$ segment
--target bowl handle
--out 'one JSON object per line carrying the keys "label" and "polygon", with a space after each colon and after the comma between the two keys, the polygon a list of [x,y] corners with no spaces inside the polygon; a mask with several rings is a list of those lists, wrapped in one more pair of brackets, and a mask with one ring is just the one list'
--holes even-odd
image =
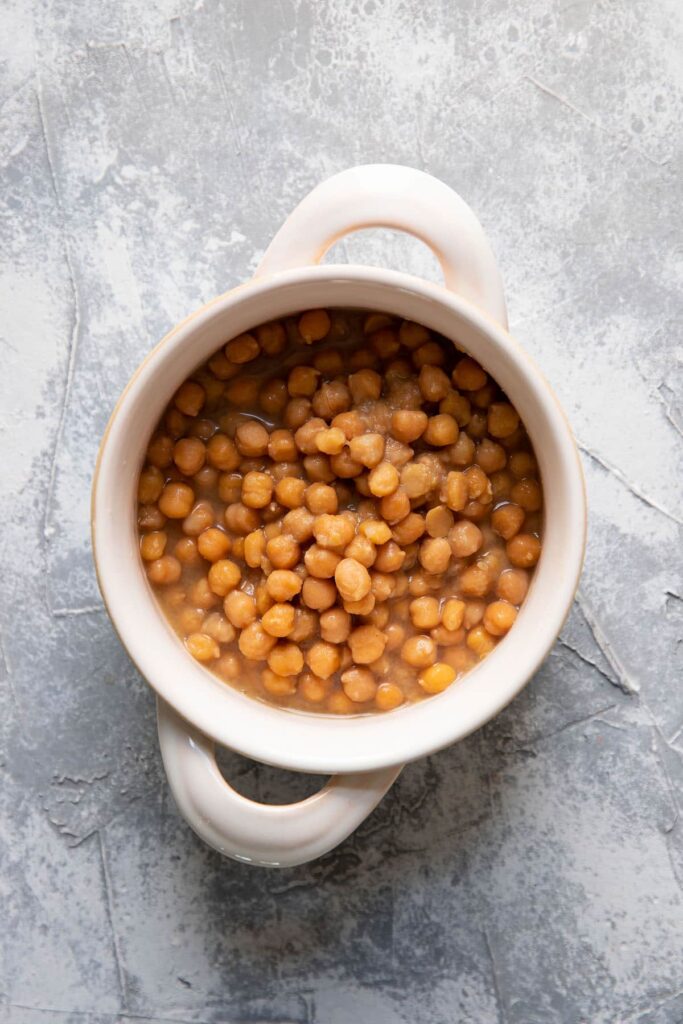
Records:
{"label": "bowl handle", "polygon": [[256,272],[257,276],[319,263],[332,245],[347,234],[365,228],[380,227],[404,231],[420,239],[433,251],[441,266],[446,287],[469,301],[507,328],[506,306],[500,274],[489,242],[475,214],[459,195],[442,182],[422,171],[398,165],[377,164],[354,167],[338,173],[315,187],[291,213],[270,244]]}
{"label": "bowl handle", "polygon": [[184,720],[162,698],[157,698],[158,731],[163,762],[173,795],[180,811],[198,836],[222,854],[243,862],[269,867],[289,867],[308,862],[328,852],[353,832],[375,807],[398,776],[402,766],[361,773],[334,776],[319,792],[300,802],[284,805],[260,804],[237,793],[224,778],[217,766],[213,741]]}

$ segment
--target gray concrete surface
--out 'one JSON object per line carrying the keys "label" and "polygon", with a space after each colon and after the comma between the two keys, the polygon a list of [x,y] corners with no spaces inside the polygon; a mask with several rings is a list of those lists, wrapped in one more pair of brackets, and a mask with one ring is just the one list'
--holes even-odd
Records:
{"label": "gray concrete surface", "polygon": [[[683,11],[676,0],[525,1],[177,0],[5,0],[1,17],[0,414],[3,505],[1,548],[2,714],[0,1018],[10,1024],[110,1024],[121,1021],[431,1024],[465,1021],[507,1024],[672,1024],[683,1021],[683,741],[681,525],[681,148]],[[159,763],[152,696],[125,656],[101,607],[88,550],[88,496],[97,443],[116,397],[149,346],[198,304],[249,276],[277,226],[305,191],[336,169],[378,159],[422,166],[456,188],[478,211],[501,263],[515,333],[535,356],[561,396],[584,451],[591,510],[589,552],[579,597],[561,639],[525,693],[497,720],[462,744],[409,768],[372,818],[339,850],[312,866],[271,874],[223,861],[194,838],[172,807]],[[435,277],[434,261],[416,242],[376,233],[340,244],[338,258],[381,262]],[[228,767],[245,791],[280,801],[307,791],[312,783],[228,758]]]}

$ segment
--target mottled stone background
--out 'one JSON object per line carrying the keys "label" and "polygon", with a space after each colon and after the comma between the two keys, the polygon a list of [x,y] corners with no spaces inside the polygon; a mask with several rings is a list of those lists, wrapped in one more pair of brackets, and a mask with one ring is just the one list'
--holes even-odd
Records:
{"label": "mottled stone background", "polygon": [[[0,1018],[10,1024],[113,1024],[118,1021],[439,1024],[443,1022],[672,1024],[683,1021],[683,750],[681,496],[681,160],[683,11],[679,0],[320,0],[4,0],[1,8],[0,403],[3,509],[0,533],[2,606]],[[408,768],[376,813],[343,847],[316,864],[278,874],[223,861],[193,837],[170,802],[156,746],[153,697],[128,660],[103,613],[92,570],[88,532],[89,486],[98,441],[119,391],[150,346],[191,309],[249,276],[276,228],[299,198],[320,179],[355,162],[398,161],[426,169],[455,187],[478,211],[502,266],[513,328],[557,388],[582,446],[591,507],[590,541],[581,592],[561,639],[530,687],[497,721],[455,748]],[[339,245],[336,258],[379,262],[435,277],[434,259],[416,242],[376,232]],[[243,791],[281,800],[306,792],[311,782],[228,759]]]}

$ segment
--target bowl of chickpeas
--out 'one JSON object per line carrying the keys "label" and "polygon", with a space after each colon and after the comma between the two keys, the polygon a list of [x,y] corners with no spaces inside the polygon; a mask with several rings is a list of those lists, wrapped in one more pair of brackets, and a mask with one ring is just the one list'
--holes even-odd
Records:
{"label": "bowl of chickpeas", "polygon": [[[136,665],[158,694],[159,743],[177,806],[198,834],[226,855],[252,863],[285,866],[310,860],[341,842],[374,808],[405,763],[458,740],[488,721],[519,693],[554,643],[574,597],[583,557],[586,515],[582,473],[571,430],[545,379],[506,329],[505,303],[496,263],[475,214],[445,184],[408,168],[379,165],[348,170],[317,187],[298,207],[275,237],[253,281],[212,301],[169,333],[137,370],[113,413],[100,452],[93,490],[93,543],[99,582],[109,614]],[[376,267],[320,265],[321,255],[345,232],[372,225],[408,230],[432,247],[444,270],[444,286]],[[216,767],[215,743],[281,768],[332,775],[322,792],[297,804],[273,807],[248,801],[234,790]]]}

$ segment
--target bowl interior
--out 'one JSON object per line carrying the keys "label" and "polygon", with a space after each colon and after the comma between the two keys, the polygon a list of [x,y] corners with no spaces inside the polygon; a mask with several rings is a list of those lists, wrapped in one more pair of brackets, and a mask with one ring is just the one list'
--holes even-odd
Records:
{"label": "bowl interior", "polygon": [[[207,735],[249,757],[289,769],[316,772],[362,771],[417,758],[462,738],[495,715],[521,690],[554,642],[571,605],[581,567],[585,538],[585,504],[582,473],[574,441],[560,406],[529,356],[506,332],[465,301],[445,289],[399,273],[371,268],[326,266],[286,272],[242,286],[208,304],[171,331],[138,368],[116,406],[103,440],[93,490],[93,540],[99,583],[111,618],[133,661],[158,694]],[[377,309],[418,321],[456,342],[488,370],[520,412],[538,458],[545,494],[544,547],[533,582],[513,629],[486,659],[442,695],[381,715],[341,717],[285,710],[256,701],[220,681],[191,658],[163,615],[140,565],[135,517],[137,478],[150,436],[170,397],[185,378],[226,340],[264,321],[319,306]]]}

